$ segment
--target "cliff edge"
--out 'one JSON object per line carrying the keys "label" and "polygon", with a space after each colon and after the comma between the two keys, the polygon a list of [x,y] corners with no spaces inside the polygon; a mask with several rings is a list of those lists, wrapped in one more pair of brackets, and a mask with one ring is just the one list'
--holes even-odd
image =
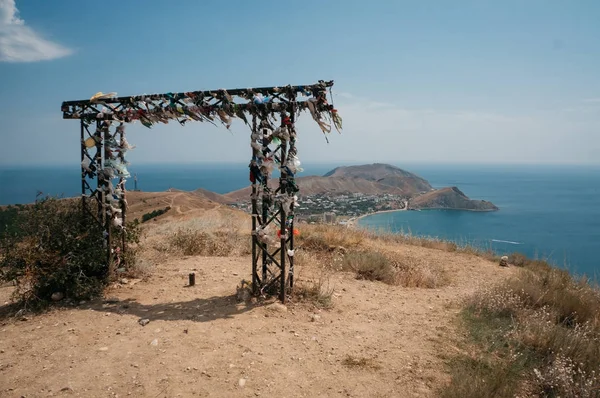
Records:
{"label": "cliff edge", "polygon": [[495,211],[499,208],[489,201],[481,200],[473,200],[466,196],[461,190],[456,187],[447,187],[440,189],[431,191],[413,198],[409,201],[409,209],[450,209],[476,211]]}

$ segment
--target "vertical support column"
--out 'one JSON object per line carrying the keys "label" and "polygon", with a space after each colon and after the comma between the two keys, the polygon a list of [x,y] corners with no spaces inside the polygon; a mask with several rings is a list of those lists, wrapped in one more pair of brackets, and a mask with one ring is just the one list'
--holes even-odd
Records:
{"label": "vertical support column", "polygon": [[[280,279],[280,288],[279,297],[283,304],[286,300],[286,260],[287,252],[286,248],[287,232],[286,223],[287,213],[285,207],[288,203],[284,198],[280,202]],[[287,142],[284,140],[281,141],[280,160],[280,193],[283,198],[288,197],[287,178],[287,172],[285,168],[287,160]]]}
{"label": "vertical support column", "polygon": [[107,265],[110,275],[114,274],[112,258],[112,220],[108,213],[108,200],[107,200],[109,181],[106,174],[104,171],[104,167],[105,163],[110,157],[109,153],[110,149],[107,143],[110,139],[109,123],[105,121],[101,122],[102,130],[102,139],[103,149],[104,149],[102,158],[103,162],[98,174],[102,176],[102,190],[101,194],[102,200],[101,205],[103,213],[103,218],[105,230],[105,239],[107,250]]}
{"label": "vertical support column", "polygon": [[[297,152],[295,145],[295,139],[296,135],[295,130],[295,102],[290,103],[290,124],[289,128],[290,140],[290,146],[288,154],[291,156],[296,156]],[[289,244],[289,249],[294,253],[294,209],[294,202],[293,200],[290,206],[290,211],[292,215],[289,228],[290,233]],[[289,256],[289,284],[291,290],[293,287],[294,279],[294,255]]]}
{"label": "vertical support column", "polygon": [[80,155],[81,167],[81,191],[82,211],[83,215],[86,211],[86,171],[83,166],[86,157],[85,134],[85,130],[84,119],[80,119],[80,143],[81,151]]}
{"label": "vertical support column", "polygon": [[[269,184],[269,177],[268,173],[261,173],[262,177],[262,227],[265,227],[269,219],[269,213],[271,202],[271,197],[268,184]],[[267,255],[269,246],[266,240],[263,244],[262,255],[262,283],[264,286],[267,282],[268,276],[268,265],[270,260]],[[268,150],[268,144],[265,138],[264,123],[266,119],[261,119],[259,130],[259,138],[262,148],[262,156],[265,157]]]}
{"label": "vertical support column", "polygon": [[[127,244],[126,235],[126,212],[127,208],[126,195],[126,185],[125,187],[126,180],[121,176],[119,179],[118,187],[120,190],[119,205],[120,205],[122,221],[121,236],[121,260],[126,259]],[[122,162],[125,163],[125,159],[124,152],[126,144],[125,135],[125,125],[121,122],[117,129],[119,136],[119,141],[121,149],[119,155]]]}
{"label": "vertical support column", "polygon": [[102,129],[102,120],[96,120],[96,129],[94,133],[94,137],[96,144],[96,153],[94,157],[96,172],[97,185],[95,194],[97,201],[97,214],[98,220],[102,225],[105,217],[104,206],[104,195],[103,190],[104,180],[102,171],[103,169],[103,154],[102,152],[104,141]]}
{"label": "vertical support column", "polygon": [[[257,198],[258,193],[256,177],[255,173],[256,167],[257,150],[252,146],[252,158],[249,167],[249,176],[252,188],[251,200],[252,232],[251,236],[252,244],[252,286],[253,294],[257,295],[260,291],[258,275],[257,240],[258,239],[256,234],[258,213]],[[252,121],[251,140],[251,144],[256,142],[254,138],[257,133],[257,121],[256,115],[253,115]]]}

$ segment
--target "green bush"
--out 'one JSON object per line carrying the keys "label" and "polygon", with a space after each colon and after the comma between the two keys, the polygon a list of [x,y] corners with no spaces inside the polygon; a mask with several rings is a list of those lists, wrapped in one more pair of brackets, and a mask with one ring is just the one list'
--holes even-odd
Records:
{"label": "green bush", "polygon": [[10,205],[5,207],[0,207],[0,238],[8,234],[19,234],[18,223],[18,219],[19,211],[24,206],[20,205],[12,206]]}
{"label": "green bush", "polygon": [[172,208],[168,205],[166,208],[162,209],[158,209],[148,213],[145,213],[142,217],[142,223],[146,222],[163,214],[164,214]]}
{"label": "green bush", "polygon": [[61,293],[65,297],[73,299],[83,299],[99,294],[108,280],[108,268],[103,236],[103,228],[91,215],[83,214],[80,201],[48,198],[20,209],[16,227],[18,232],[6,233],[0,239],[0,280],[13,282],[17,286],[14,294],[15,298],[28,306],[38,307],[49,301],[53,293]]}

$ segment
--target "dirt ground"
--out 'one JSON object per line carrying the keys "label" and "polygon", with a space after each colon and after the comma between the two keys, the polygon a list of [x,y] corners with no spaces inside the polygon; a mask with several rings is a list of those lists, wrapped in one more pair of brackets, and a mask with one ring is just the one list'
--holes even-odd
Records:
{"label": "dirt ground", "polygon": [[[405,288],[355,279],[353,273],[331,273],[329,282],[334,289],[333,308],[320,311],[310,304],[289,302],[284,307],[271,301],[250,303],[238,302],[235,289],[242,279],[250,280],[251,257],[166,257],[157,263],[145,279],[126,281],[108,290],[104,299],[65,306],[40,315],[0,318],[0,397],[46,397],[50,396],[103,397],[432,397],[449,379],[444,366],[444,357],[457,351],[461,337],[455,320],[463,299],[484,284],[498,282],[515,271],[474,256],[399,244],[393,249],[447,270],[451,280],[450,285],[439,289]],[[11,287],[2,287],[0,291],[0,304],[8,305]],[[299,281],[307,279],[314,270],[299,268]],[[196,287],[186,287],[190,271],[196,272]],[[142,319],[150,320],[144,327],[138,322]],[[156,231],[163,231],[157,222]]]}

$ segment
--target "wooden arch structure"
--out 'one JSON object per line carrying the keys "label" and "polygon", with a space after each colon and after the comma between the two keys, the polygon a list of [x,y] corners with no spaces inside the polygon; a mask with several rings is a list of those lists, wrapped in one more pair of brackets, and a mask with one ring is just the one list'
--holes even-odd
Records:
{"label": "wooden arch structure", "polygon": [[[294,285],[294,209],[299,189],[295,180],[296,173],[300,171],[296,142],[297,133],[295,123],[301,111],[308,111],[324,133],[328,134],[333,127],[341,132],[341,117],[327,99],[327,92],[331,93],[332,81],[321,81],[312,85],[184,92],[120,97],[113,93],[98,93],[88,100],[62,102],[63,119],[80,119],[81,161],[81,190],[83,211],[90,213],[103,227],[108,266],[110,270],[117,251],[126,252],[126,224],[127,218],[126,181],[130,176],[127,168],[126,153],[131,147],[126,139],[125,124],[139,121],[148,128],[155,124],[176,121],[182,125],[194,121],[220,123],[229,128],[233,119],[238,117],[251,128],[250,180],[252,188],[252,287],[254,294],[277,291],[281,301],[286,301],[286,292]],[[275,168],[279,169],[279,180],[275,187],[268,182]]]}

